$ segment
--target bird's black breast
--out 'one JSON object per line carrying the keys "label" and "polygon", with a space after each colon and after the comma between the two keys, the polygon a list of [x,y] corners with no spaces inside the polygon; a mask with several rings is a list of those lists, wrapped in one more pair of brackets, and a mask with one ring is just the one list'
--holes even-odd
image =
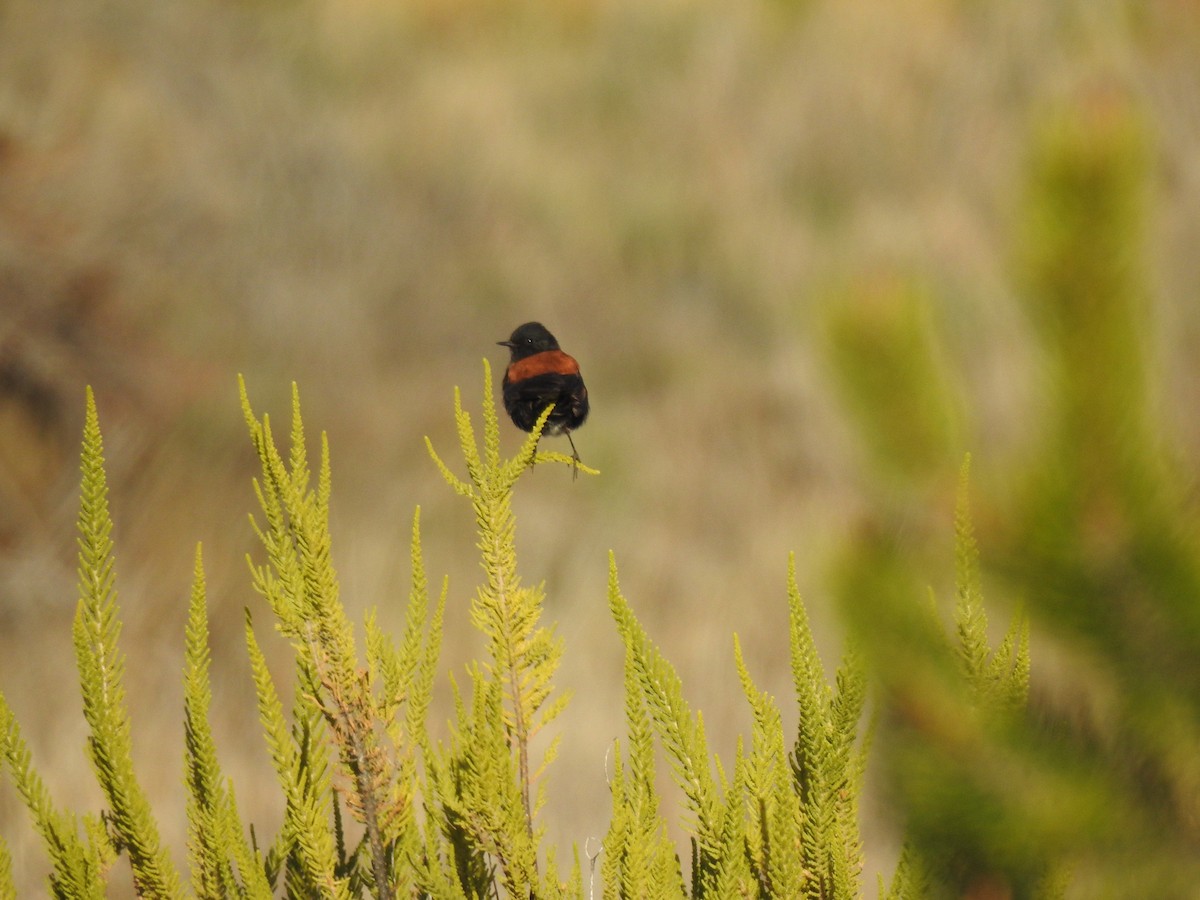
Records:
{"label": "bird's black breast", "polygon": [[525,431],[531,431],[542,412],[552,403],[556,406],[545,426],[546,433],[555,434],[581,427],[589,412],[588,393],[580,374],[570,373],[546,372],[512,382],[506,375],[502,387],[502,392],[505,409],[518,427]]}

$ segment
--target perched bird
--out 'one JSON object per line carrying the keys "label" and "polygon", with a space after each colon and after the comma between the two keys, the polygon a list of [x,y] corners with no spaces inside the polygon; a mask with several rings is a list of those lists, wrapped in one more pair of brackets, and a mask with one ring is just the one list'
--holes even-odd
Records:
{"label": "perched bird", "polygon": [[502,390],[504,406],[516,426],[526,432],[532,431],[539,417],[551,403],[555,405],[545,425],[543,433],[553,435],[565,434],[570,442],[573,459],[577,464],[580,460],[570,433],[584,423],[589,411],[588,394],[576,360],[561,350],[555,337],[539,322],[529,322],[518,327],[508,340],[497,343],[510,349],[511,358],[503,379]]}

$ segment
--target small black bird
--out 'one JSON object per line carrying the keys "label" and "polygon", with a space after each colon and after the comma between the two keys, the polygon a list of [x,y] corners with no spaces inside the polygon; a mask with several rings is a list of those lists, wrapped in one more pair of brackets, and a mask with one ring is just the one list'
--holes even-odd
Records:
{"label": "small black bird", "polygon": [[543,433],[553,435],[565,434],[570,442],[574,461],[580,461],[570,432],[583,425],[589,411],[588,394],[576,360],[561,350],[555,337],[539,322],[529,322],[518,327],[508,340],[497,343],[510,349],[511,359],[503,378],[502,391],[504,406],[516,426],[526,432],[532,431],[538,418],[552,402],[555,406],[547,421]]}

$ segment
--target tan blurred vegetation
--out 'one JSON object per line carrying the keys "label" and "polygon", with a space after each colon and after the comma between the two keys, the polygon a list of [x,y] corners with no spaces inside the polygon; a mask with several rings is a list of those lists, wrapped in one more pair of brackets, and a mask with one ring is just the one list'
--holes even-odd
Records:
{"label": "tan blurred vegetation", "polygon": [[[169,841],[183,843],[179,668],[193,545],[203,540],[211,590],[218,739],[245,813],[269,832],[279,813],[257,726],[241,635],[243,606],[256,606],[245,568],[253,459],[236,404],[234,373],[245,372],[254,401],[283,418],[291,379],[299,382],[309,428],[326,427],[333,450],[335,557],[352,614],[374,604],[393,626],[404,594],[411,506],[421,504],[429,572],[452,577],[445,666],[454,669],[479,649],[465,612],[477,573],[469,521],[426,459],[421,435],[452,441],[451,388],[460,385],[473,408],[481,355],[502,362],[498,341],[522,320],[541,319],[582,362],[594,410],[576,445],[603,477],[578,481],[539,469],[517,498],[524,576],[546,582],[550,613],[568,644],[560,683],[575,692],[555,781],[567,788],[544,813],[559,846],[602,836],[607,821],[606,746],[621,731],[621,653],[604,605],[605,550],[616,550],[624,590],[705,713],[716,749],[728,755],[745,716],[732,667],[730,633],[736,630],[761,686],[786,691],[785,553],[797,550],[801,586],[826,641],[837,637],[825,598],[827,567],[871,504],[902,507],[909,552],[948,562],[953,484],[962,452],[974,450],[980,542],[986,547],[994,480],[1020,462],[1040,424],[1042,373],[1010,263],[1030,132],[1049,115],[1099,94],[1126,97],[1148,123],[1154,177],[1148,257],[1156,320],[1146,335],[1163,421],[1192,460],[1198,447],[1200,254],[1200,15],[1189,2],[707,2],[380,2],[0,0],[0,681],[58,798],[95,797],[84,755],[68,625],[74,608],[74,516],[84,383],[95,386],[108,453],[136,751]],[[916,456],[860,442],[831,372],[827,340],[849,316],[937,339],[941,421],[918,426]],[[25,814],[6,786],[0,793],[0,828],[11,840],[19,876],[38,882],[45,862],[32,839],[20,842]],[[891,409],[901,436],[911,415]]]}

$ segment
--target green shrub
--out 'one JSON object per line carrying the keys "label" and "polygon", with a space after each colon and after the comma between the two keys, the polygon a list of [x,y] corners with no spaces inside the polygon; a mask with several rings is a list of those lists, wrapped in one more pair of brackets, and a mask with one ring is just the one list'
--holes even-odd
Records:
{"label": "green shrub", "polygon": [[[434,743],[427,727],[447,587],[432,604],[420,549],[419,510],[413,521],[412,580],[403,636],[396,642],[367,615],[361,649],[340,600],[328,526],[331,473],[325,439],[317,472],[310,470],[298,396],[294,391],[290,450],[278,448],[268,416],[257,418],[242,387],[242,407],[263,472],[253,484],[262,514],[255,527],[265,560],[251,563],[252,581],[294,654],[295,703],[285,710],[247,613],[246,638],[262,727],[283,798],[284,820],[276,839],[263,847],[239,816],[232,783],[222,773],[208,720],[211,701],[204,571],[198,548],[185,640],[184,711],[190,891],[165,850],[130,757],[131,727],[122,685],[124,676],[101,434],[94,398],[88,392],[82,458],[78,608],[74,644],[89,735],[87,750],[107,802],[102,815],[80,818],[55,806],[38,776],[11,710],[0,697],[2,754],[50,854],[52,895],[104,897],[107,872],[119,857],[127,859],[139,897],[391,896],[582,896],[579,854],[563,874],[537,820],[546,798],[541,776],[556,754],[557,736],[541,759],[531,759],[531,743],[569,700],[553,688],[563,643],[542,620],[542,588],[524,586],[518,572],[511,501],[515,484],[532,465],[574,462],[561,454],[538,451],[539,426],[512,459],[501,459],[490,369],[485,365],[482,450],[456,392],[454,409],[468,478],[461,479],[428,447],[447,483],[473,504],[485,577],[472,601],[471,620],[487,639],[487,657],[467,667],[469,693],[454,686],[454,719],[449,740]],[[827,683],[791,567],[787,587],[793,681],[801,726],[788,739],[775,698],[757,688],[734,637],[734,663],[753,716],[753,733],[727,769],[707,748],[702,717],[687,705],[679,677],[652,643],[619,589],[615,559],[610,562],[609,602],[626,654],[627,737],[614,762],[612,821],[601,852],[605,896],[858,897],[863,862],[858,813],[868,743],[860,733],[867,692],[865,669],[857,653],[847,653],[832,685]],[[1010,638],[991,659],[977,590],[964,588],[960,595],[962,660],[982,706],[1019,704],[1027,661],[1024,642]],[[692,837],[687,874],[669,839],[655,784],[655,744],[662,747],[686,799],[686,826]],[[969,585],[974,563],[965,511],[960,515],[961,577]],[[1019,681],[993,695],[987,685],[1011,671]],[[0,870],[7,895],[16,895],[6,863]]]}

